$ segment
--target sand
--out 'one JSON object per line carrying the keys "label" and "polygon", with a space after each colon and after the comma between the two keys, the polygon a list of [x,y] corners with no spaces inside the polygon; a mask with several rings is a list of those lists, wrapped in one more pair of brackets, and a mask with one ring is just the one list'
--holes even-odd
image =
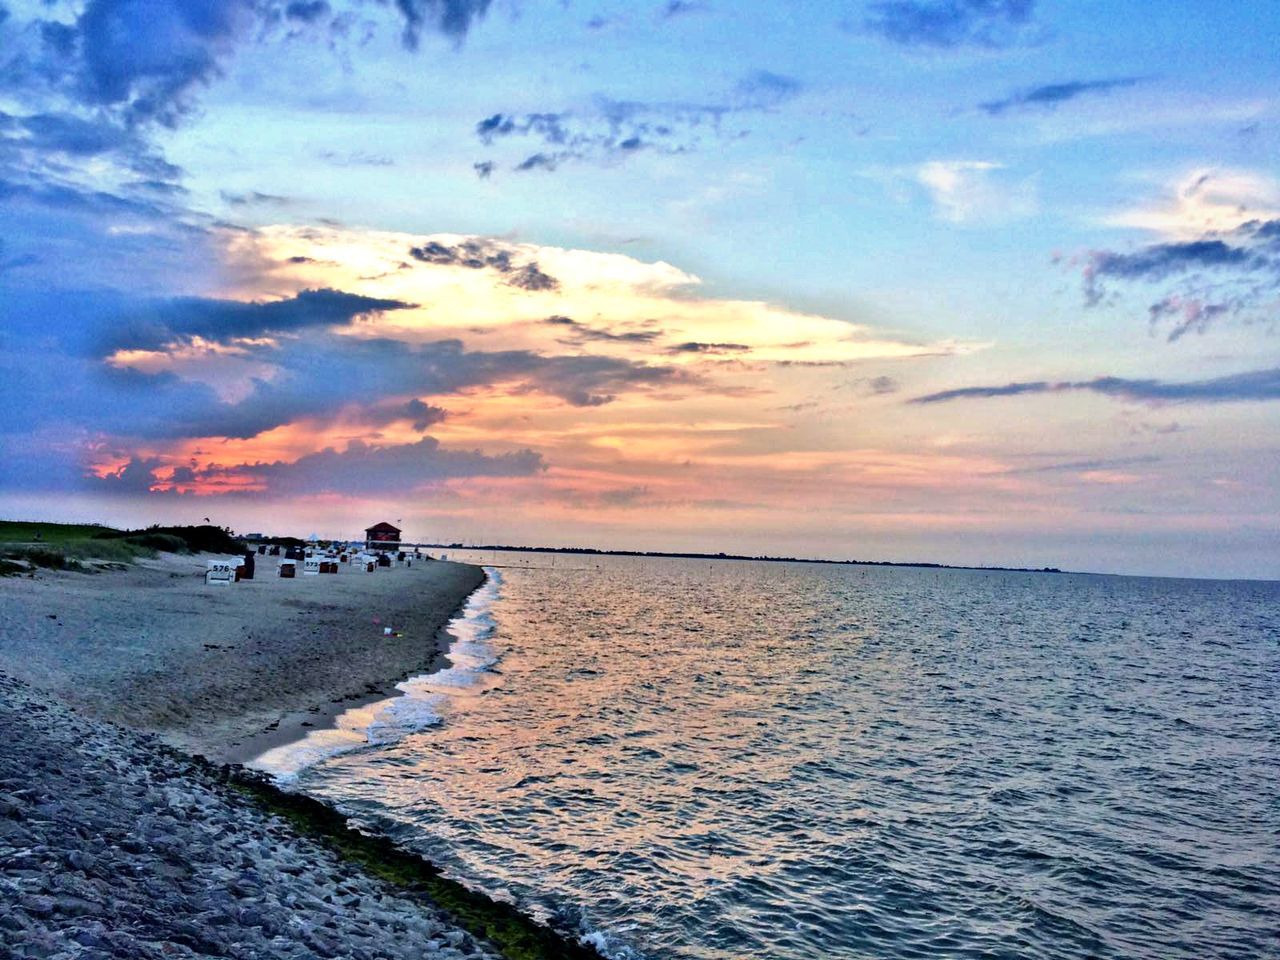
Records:
{"label": "sand", "polygon": [[[277,577],[276,558],[257,557],[257,578],[221,588],[204,584],[205,556],[161,555],[125,570],[93,574],[41,571],[33,578],[0,578],[0,671],[47,692],[92,717],[154,733],[173,746],[218,761],[243,762],[273,746],[301,737],[309,725],[320,726],[345,707],[391,694],[395,681],[439,667],[446,641],[440,630],[483,579],[483,571],[470,565],[432,561],[365,574],[343,564],[338,575]],[[387,625],[403,636],[383,637]]]}

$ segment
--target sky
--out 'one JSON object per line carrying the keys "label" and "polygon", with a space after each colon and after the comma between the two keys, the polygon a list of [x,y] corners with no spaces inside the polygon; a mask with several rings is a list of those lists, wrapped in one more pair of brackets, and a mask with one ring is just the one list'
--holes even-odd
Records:
{"label": "sky", "polygon": [[1225,577],[1280,577],[1280,55],[1280,5],[1192,0],[850,0],[780,4],[705,0],[0,0],[0,514],[137,526],[210,521],[241,531],[345,538],[388,519],[413,540],[745,553]]}

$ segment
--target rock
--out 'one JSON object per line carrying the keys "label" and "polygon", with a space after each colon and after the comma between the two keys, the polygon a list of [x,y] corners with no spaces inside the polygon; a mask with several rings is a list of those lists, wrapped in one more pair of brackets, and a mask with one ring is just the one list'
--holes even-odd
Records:
{"label": "rock", "polygon": [[18,820],[21,820],[24,816],[24,806],[18,798],[10,794],[0,794],[0,817]]}
{"label": "rock", "polygon": [[78,870],[83,873],[88,873],[92,871],[96,865],[96,859],[93,855],[81,850],[72,850],[66,856],[66,862],[73,869]]}
{"label": "rock", "polygon": [[54,898],[54,909],[57,913],[70,916],[81,916],[91,914],[101,914],[106,910],[103,904],[76,896],[67,894],[60,894]]}
{"label": "rock", "polygon": [[42,895],[22,897],[19,905],[29,914],[37,916],[46,916],[54,912],[54,898]]}

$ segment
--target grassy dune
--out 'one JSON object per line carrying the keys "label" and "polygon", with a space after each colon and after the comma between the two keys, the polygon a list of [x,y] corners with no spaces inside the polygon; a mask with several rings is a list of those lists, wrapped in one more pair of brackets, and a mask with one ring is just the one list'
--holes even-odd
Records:
{"label": "grassy dune", "polygon": [[155,526],[143,530],[125,531],[97,524],[64,524],[29,521],[0,521],[0,575],[11,575],[29,572],[37,567],[86,571],[132,562],[140,557],[154,556],[158,551],[238,553],[240,546],[228,531],[212,526],[161,527]]}

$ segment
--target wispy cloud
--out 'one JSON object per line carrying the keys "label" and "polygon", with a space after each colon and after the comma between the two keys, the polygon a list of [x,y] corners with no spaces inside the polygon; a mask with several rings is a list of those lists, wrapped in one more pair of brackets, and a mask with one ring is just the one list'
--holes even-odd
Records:
{"label": "wispy cloud", "polygon": [[669,20],[697,13],[706,12],[709,8],[708,4],[694,0],[668,0],[660,9],[659,16],[665,20]]}
{"label": "wispy cloud", "polygon": [[[1237,316],[1247,320],[1266,319],[1280,287],[1280,217],[1263,204],[1261,212],[1269,216],[1251,217],[1259,208],[1241,204],[1230,211],[1218,210],[1207,217],[1198,234],[1187,237],[1186,225],[1175,234],[1179,239],[1139,246],[1128,251],[1094,250],[1068,261],[1081,267],[1085,305],[1091,307],[1120,303],[1122,295],[1135,286],[1145,290],[1156,284],[1164,287],[1145,309],[1153,329],[1168,326],[1168,341],[1175,342],[1191,332],[1204,333],[1224,317]],[[1215,174],[1202,172],[1179,190],[1179,199],[1185,210],[1202,202],[1214,189]]]}
{"label": "wispy cloud", "polygon": [[864,28],[902,46],[949,49],[968,46],[998,49],[1014,45],[1027,39],[1036,0],[887,0],[868,5],[869,15],[863,22]]}
{"label": "wispy cloud", "polygon": [[1162,182],[1152,196],[1137,205],[1110,214],[1101,219],[1104,225],[1150,231],[1172,240],[1192,240],[1211,234],[1231,231],[1250,221],[1280,218],[1280,182],[1271,175],[1250,170],[1199,168],[1190,171],[1169,182]]}
{"label": "wispy cloud", "polygon": [[[705,138],[729,139],[743,135],[742,128],[726,129],[728,117],[772,112],[799,96],[805,87],[798,79],[765,70],[756,70],[742,77],[723,97],[711,102],[640,102],[598,97],[590,106],[573,110],[536,112],[520,114],[496,113],[476,123],[475,133],[483,145],[493,147],[504,141],[536,141],[543,147],[510,166],[515,172],[555,171],[567,162],[615,160],[647,150],[672,155],[695,151]],[[476,173],[484,179],[496,169],[493,160],[475,164]]]}
{"label": "wispy cloud", "polygon": [[938,218],[956,223],[1003,221],[1031,215],[1038,209],[1037,189],[1033,177],[1011,182],[1002,175],[1003,164],[987,161],[967,161],[929,161],[916,169],[915,178],[931,194]]}
{"label": "wispy cloud", "polygon": [[508,285],[531,291],[554,291],[559,285],[556,278],[542,271],[537,262],[531,259],[519,265],[513,257],[512,251],[499,245],[470,237],[453,246],[432,240],[425,241],[422,245],[410,247],[409,254],[413,259],[422,263],[440,266],[458,266],[474,269],[490,269],[504,276]]}
{"label": "wispy cloud", "polygon": [[1280,368],[1271,368],[1195,381],[1173,382],[1150,379],[1140,380],[1115,377],[1100,377],[1085,381],[1037,381],[1015,382],[1002,385],[967,387],[927,394],[910,400],[912,404],[933,404],[968,399],[980,399],[1073,392],[1090,392],[1123,400],[1152,404],[1175,403],[1217,403],[1280,400]]}
{"label": "wispy cloud", "polygon": [[399,493],[446,480],[470,477],[527,477],[545,470],[547,465],[541,455],[528,449],[493,455],[477,450],[460,450],[444,447],[436,438],[428,436],[410,444],[373,444],[358,440],[350,441],[344,449],[326,448],[291,461],[252,463],[206,469],[197,476],[197,480],[234,478],[239,482],[230,488],[246,484],[263,487],[268,492],[293,494],[340,493],[346,496],[382,493]]}
{"label": "wispy cloud", "polygon": [[1017,92],[1001,99],[980,103],[979,108],[991,116],[998,116],[1023,108],[1038,108],[1042,110],[1051,110],[1062,104],[1087,94],[1100,94],[1131,87],[1141,82],[1143,78],[1126,77],[1091,81],[1074,81],[1048,84]]}

